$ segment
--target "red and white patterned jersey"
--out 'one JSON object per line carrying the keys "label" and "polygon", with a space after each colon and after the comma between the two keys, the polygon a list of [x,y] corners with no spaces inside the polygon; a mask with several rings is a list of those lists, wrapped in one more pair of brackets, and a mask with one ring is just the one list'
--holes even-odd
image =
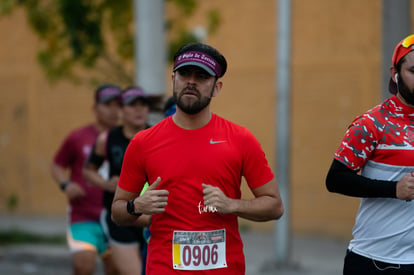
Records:
{"label": "red and white patterned jersey", "polygon": [[[336,159],[355,171],[361,171],[361,175],[368,178],[381,180],[398,181],[406,174],[414,171],[414,109],[402,103],[397,97],[394,96],[355,119],[347,131],[335,155]],[[354,252],[367,257],[382,261],[403,264],[414,264],[414,203],[392,198],[362,198],[353,230],[354,237],[349,246]]]}

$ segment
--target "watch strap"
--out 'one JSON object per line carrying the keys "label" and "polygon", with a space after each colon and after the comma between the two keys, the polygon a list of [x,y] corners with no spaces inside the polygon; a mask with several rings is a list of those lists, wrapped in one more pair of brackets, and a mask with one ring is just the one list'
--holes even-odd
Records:
{"label": "watch strap", "polygon": [[134,199],[132,199],[128,201],[126,206],[127,210],[127,212],[131,215],[137,216],[138,217],[142,215],[142,213],[139,213],[135,212],[134,201]]}
{"label": "watch strap", "polygon": [[60,189],[63,191],[65,191],[68,185],[71,184],[71,181],[67,180],[62,182],[59,184]]}

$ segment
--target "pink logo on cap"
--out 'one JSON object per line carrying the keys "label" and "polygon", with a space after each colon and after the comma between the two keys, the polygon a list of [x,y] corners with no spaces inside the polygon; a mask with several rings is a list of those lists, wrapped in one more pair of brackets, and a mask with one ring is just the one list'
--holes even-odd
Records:
{"label": "pink logo on cap", "polygon": [[147,96],[142,89],[138,88],[130,88],[122,94],[122,100],[123,104],[128,104],[138,98],[146,99],[147,97]]}
{"label": "pink logo on cap", "polygon": [[120,90],[114,87],[107,87],[109,88],[105,88],[100,91],[99,90],[98,98],[97,98],[99,102],[101,102],[107,100],[111,98],[115,98],[120,96],[121,94]]}

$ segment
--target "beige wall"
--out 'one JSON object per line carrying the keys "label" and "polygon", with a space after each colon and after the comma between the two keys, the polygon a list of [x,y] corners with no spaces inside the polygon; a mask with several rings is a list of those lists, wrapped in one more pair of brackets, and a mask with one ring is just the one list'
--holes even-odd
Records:
{"label": "beige wall", "polygon": [[[335,151],[347,126],[355,116],[380,102],[381,44],[381,0],[349,0],[345,1],[315,0],[311,1],[292,1],[292,72],[291,111],[292,126],[291,137],[292,144],[291,173],[291,212],[292,230],[296,233],[324,235],[349,238],[359,200],[328,193],[325,188],[325,176]],[[34,214],[64,214],[66,202],[64,197],[54,185],[49,172],[49,165],[55,151],[66,134],[72,129],[89,121],[91,117],[92,92],[90,87],[78,86],[65,82],[54,85],[48,83],[36,62],[36,50],[40,44],[27,26],[24,14],[18,11],[11,17],[0,18],[0,32],[3,38],[0,47],[0,213],[9,212],[7,202],[15,193],[20,200],[14,212]],[[222,16],[222,23],[217,33],[205,41],[215,46],[226,56],[229,66],[221,93],[213,102],[213,110],[224,117],[249,128],[260,141],[272,167],[275,167],[274,145],[275,133],[276,17],[276,1],[226,0],[199,1],[200,9],[191,22],[194,26],[205,26],[203,12],[212,8],[219,8]],[[243,222],[247,226],[270,229],[273,223],[256,224]],[[169,87],[169,71],[166,71],[166,80]]]}
{"label": "beige wall", "polygon": [[7,201],[17,193],[18,199],[18,204],[15,212],[25,213],[48,214],[64,213],[66,204],[65,198],[53,184],[49,171],[50,162],[53,154],[64,137],[72,128],[77,127],[89,121],[92,116],[92,93],[88,87],[80,87],[64,82],[54,85],[48,84],[36,61],[36,51],[40,44],[28,27],[23,12],[17,12],[11,17],[4,17],[0,19],[0,32],[4,35],[0,45],[0,77],[1,81],[0,122],[0,167],[1,171],[0,184],[0,212],[5,212],[9,210]]}
{"label": "beige wall", "polygon": [[380,99],[381,29],[381,2],[373,0],[367,1],[318,1],[293,1],[294,17],[298,19],[293,21],[292,31],[294,35],[292,49],[292,121],[292,201],[293,229],[300,232],[346,236],[350,234],[359,201],[353,198],[336,195],[327,192],[325,186],[325,177],[335,151],[347,127],[354,117],[378,103]]}

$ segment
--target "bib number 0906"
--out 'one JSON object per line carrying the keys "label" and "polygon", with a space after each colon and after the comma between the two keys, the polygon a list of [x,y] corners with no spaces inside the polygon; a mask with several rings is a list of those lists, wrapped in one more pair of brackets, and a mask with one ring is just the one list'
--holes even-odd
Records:
{"label": "bib number 0906", "polygon": [[186,266],[194,265],[195,266],[203,265],[206,266],[213,265],[217,264],[218,258],[218,247],[216,243],[212,245],[205,245],[201,246],[195,245],[184,245],[182,253],[183,253],[182,258],[183,264]]}
{"label": "bib number 0906", "polygon": [[172,243],[172,263],[174,269],[183,270],[207,270],[227,267],[226,256],[226,248],[225,229],[217,229],[219,230],[207,231],[174,231]]}

